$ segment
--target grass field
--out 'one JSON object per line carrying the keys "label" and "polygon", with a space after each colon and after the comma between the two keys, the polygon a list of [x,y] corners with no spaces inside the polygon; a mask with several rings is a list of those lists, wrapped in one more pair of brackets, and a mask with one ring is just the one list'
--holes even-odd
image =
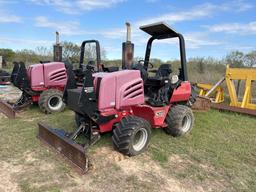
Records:
{"label": "grass field", "polygon": [[219,191],[256,191],[256,118],[230,113],[221,113],[213,110],[206,113],[195,113],[196,120],[195,125],[191,133],[185,137],[177,138],[170,137],[161,130],[153,130],[150,147],[147,152],[142,155],[130,158],[124,156],[113,150],[111,140],[111,134],[104,134],[102,138],[89,152],[93,165],[93,169],[83,176],[78,175],[72,168],[55,153],[41,144],[36,137],[38,129],[37,122],[44,121],[52,125],[71,131],[75,126],[72,112],[67,110],[63,113],[51,115],[42,115],[37,107],[33,106],[25,111],[21,112],[16,120],[9,120],[0,115],[0,191],[98,191]]}

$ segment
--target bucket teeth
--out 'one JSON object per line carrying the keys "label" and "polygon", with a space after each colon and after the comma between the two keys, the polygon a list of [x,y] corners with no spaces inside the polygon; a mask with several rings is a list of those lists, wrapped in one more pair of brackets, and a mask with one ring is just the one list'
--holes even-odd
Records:
{"label": "bucket teeth", "polygon": [[60,129],[56,129],[52,128],[45,124],[41,123],[38,124],[39,128],[38,138],[45,143],[54,149],[60,154],[74,166],[83,174],[87,172],[88,170],[88,163],[89,165],[88,159],[86,155],[85,150],[82,146],[74,142],[73,140],[66,136],[67,135],[65,131]]}
{"label": "bucket teeth", "polygon": [[15,111],[13,107],[11,105],[4,101],[0,100],[0,112],[1,112],[7,116],[9,118],[13,118],[11,119],[15,118]]}

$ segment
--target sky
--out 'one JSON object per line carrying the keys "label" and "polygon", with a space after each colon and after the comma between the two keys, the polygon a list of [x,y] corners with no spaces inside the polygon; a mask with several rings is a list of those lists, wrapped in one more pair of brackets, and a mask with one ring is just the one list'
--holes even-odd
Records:
{"label": "sky", "polygon": [[[235,50],[240,50],[246,52],[256,49],[256,0],[213,0],[209,1],[195,0],[184,1],[172,0],[18,0],[0,0],[0,48],[23,49],[33,49],[39,46],[51,47],[55,40],[55,31],[60,31],[60,41],[70,41],[79,44],[84,40],[93,39],[99,40],[106,53],[108,59],[121,59],[121,44],[125,41],[126,33],[125,22],[130,22],[132,26],[132,41],[135,45],[135,56],[144,57],[145,47],[149,36],[139,29],[140,26],[162,21],[166,23],[180,33],[184,35],[186,42],[186,50],[188,58],[195,57],[211,57],[222,58],[229,52]],[[155,43],[152,49],[152,57],[164,60],[175,59],[179,57],[178,46],[178,40],[163,40]]]}

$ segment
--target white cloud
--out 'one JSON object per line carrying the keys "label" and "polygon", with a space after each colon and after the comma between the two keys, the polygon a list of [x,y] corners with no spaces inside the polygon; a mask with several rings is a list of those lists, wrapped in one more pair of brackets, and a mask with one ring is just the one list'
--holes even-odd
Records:
{"label": "white cloud", "polygon": [[83,11],[89,11],[97,9],[100,9],[109,8],[117,4],[126,1],[124,0],[72,0],[74,1],[66,0],[27,0],[29,1],[35,4],[36,4],[44,6],[51,6],[60,11],[67,14],[79,14]]}
{"label": "white cloud", "polygon": [[[191,49],[196,49],[200,48],[204,46],[216,46],[224,44],[225,43],[220,41],[214,40],[209,38],[209,34],[207,32],[203,32],[197,33],[199,32],[195,33],[185,33],[184,36],[186,43],[186,48]],[[126,31],[123,27],[123,29],[119,28],[121,29],[115,29],[99,33],[102,35],[107,38],[116,39],[121,39],[125,40],[126,35]],[[136,45],[137,46],[145,46],[147,42],[149,37],[143,32],[138,30],[134,30],[132,34],[132,40]],[[167,39],[163,40],[155,41],[156,44],[177,45],[178,47],[178,39]]]}
{"label": "white cloud", "polygon": [[256,21],[255,21],[244,24],[242,23],[228,23],[215,25],[209,26],[204,26],[209,29],[210,32],[223,32],[231,34],[233,33],[237,33],[245,35],[252,34],[256,34]]}
{"label": "white cloud", "polygon": [[109,29],[99,32],[100,34],[107,38],[114,39],[120,39],[125,38],[126,32],[125,27],[121,28]]}
{"label": "white cloud", "polygon": [[50,28],[56,31],[59,31],[61,35],[81,35],[90,34],[94,34],[93,32],[89,32],[85,30],[82,30],[81,31],[79,22],[70,21],[62,22],[50,21],[47,17],[41,16],[35,18],[35,26],[38,27],[46,28]]}
{"label": "white cloud", "polygon": [[198,6],[195,7],[190,10],[177,12],[173,13],[169,13],[165,14],[159,16],[141,20],[136,23],[138,26],[153,23],[163,21],[170,23],[174,23],[189,20],[193,20],[205,17],[211,15],[211,14],[215,8],[215,6],[211,4],[207,3],[208,4],[205,4]]}
{"label": "white cloud", "polygon": [[209,17],[217,13],[222,12],[226,12],[230,11],[237,12],[245,11],[254,7],[255,6],[242,0],[235,0],[228,3],[217,4],[207,3],[200,5],[194,7],[188,10],[184,11],[176,11],[178,12],[164,14],[159,16],[141,20],[137,22],[137,25],[143,25],[157,22],[164,21],[170,23],[175,23],[184,21],[188,21],[200,19],[205,19],[203,18]]}
{"label": "white cloud", "polygon": [[[153,17],[148,19],[139,20],[132,25],[132,41],[136,43],[137,46],[144,46],[147,41],[148,37],[147,35],[139,30],[139,26],[160,21],[165,21],[168,23],[174,23],[193,20],[202,19],[212,16],[221,12],[244,11],[253,7],[254,6],[240,0],[236,0],[229,3],[217,4],[207,3],[193,7],[191,9],[184,11],[179,11],[172,13],[164,14],[157,17]],[[79,22],[61,22],[51,21],[46,17],[36,17],[36,26],[41,27],[45,27],[60,31],[64,35],[79,35],[90,34],[99,35],[111,39],[119,39],[125,40],[126,35],[126,31],[125,26],[119,28],[115,28],[95,31],[81,30]],[[200,33],[190,33],[184,35],[186,40],[187,48],[192,49],[197,49],[206,46],[216,46],[225,44],[225,42],[221,42],[217,40],[210,38],[208,32],[202,32]],[[95,0],[95,4],[90,1],[80,1],[82,3],[86,3],[95,7],[99,6],[104,7],[103,4],[99,3]],[[250,26],[250,30],[255,30],[255,23],[252,22],[248,25],[243,26],[244,29]],[[173,44],[173,41],[169,40],[165,40],[159,43],[168,44]],[[52,3],[52,0],[41,0],[37,3],[47,2]],[[212,26],[216,28],[211,28],[211,31],[215,30],[221,30],[216,26]],[[65,4],[66,1],[64,1],[65,6],[69,8],[69,4]],[[228,26],[225,26],[227,31]],[[239,26],[235,28],[240,29]],[[110,1],[113,2],[118,2],[116,1]],[[75,3],[79,2],[78,0]],[[57,0],[55,3],[59,1]],[[209,28],[209,26],[206,27]]]}
{"label": "white cloud", "polygon": [[0,12],[0,23],[21,23],[22,21],[21,17],[13,15],[7,14],[6,14],[2,12],[1,14]]}
{"label": "white cloud", "polygon": [[[196,49],[200,48],[204,46],[216,46],[224,44],[224,42],[217,41],[215,40],[209,39],[208,34],[203,32],[199,32],[201,33],[185,33],[184,36],[186,47],[188,49]],[[179,46],[177,37],[176,39],[168,39],[157,41],[156,42],[156,43],[161,44],[166,44]],[[146,44],[146,41],[145,42]]]}
{"label": "white cloud", "polygon": [[233,9],[234,11],[241,12],[246,11],[255,7],[256,6],[252,4],[247,2],[244,0],[236,0],[232,2],[230,6],[230,3],[226,4],[225,6],[231,10]]}
{"label": "white cloud", "polygon": [[109,1],[103,0],[78,0],[77,3],[80,8],[84,10],[91,10],[101,8],[107,8],[111,7],[116,4],[122,2],[124,2],[124,0],[107,0]]}
{"label": "white cloud", "polygon": [[22,18],[16,15],[12,14],[11,14],[7,11],[5,10],[9,10],[4,6],[7,4],[16,3],[16,1],[10,1],[0,0],[0,23],[20,23],[22,22]]}
{"label": "white cloud", "polygon": [[238,49],[241,51],[245,51],[245,52],[253,50],[255,50],[256,48],[255,46],[249,46],[245,45],[233,44],[234,45],[229,45],[225,46],[225,49],[229,51],[229,52],[232,51],[236,51]]}
{"label": "white cloud", "polygon": [[224,42],[214,40],[210,39],[209,38],[207,33],[189,33],[191,34],[186,34],[184,35],[186,42],[186,47],[190,49],[196,49],[200,48],[204,46],[216,46],[224,44]]}
{"label": "white cloud", "polygon": [[0,37],[0,44],[5,44],[10,45],[8,44],[20,45],[24,45],[41,46],[51,45],[55,42],[52,41],[44,40],[36,40],[26,39],[14,38],[4,37]]}
{"label": "white cloud", "polygon": [[[141,45],[146,43],[147,39],[145,35],[138,30],[139,26],[148,24],[162,21],[173,24],[179,22],[201,19],[212,16],[220,12],[229,12],[233,11],[238,12],[245,11],[254,7],[255,6],[242,0],[235,0],[228,3],[217,4],[207,3],[193,7],[191,9],[184,11],[176,11],[178,12],[164,14],[156,17],[152,17],[147,19],[143,19],[136,22],[133,27],[134,31],[132,37],[137,44]],[[215,40],[209,38],[207,32],[202,33],[190,33],[184,35],[186,40],[187,48],[194,49],[199,48],[203,46],[217,46],[226,43]],[[118,39],[125,37],[125,31],[123,27],[118,29],[114,29],[103,32],[103,36]],[[169,40],[158,41],[159,43],[168,44],[175,44],[175,41],[169,39]],[[252,22],[250,28],[255,27]]]}

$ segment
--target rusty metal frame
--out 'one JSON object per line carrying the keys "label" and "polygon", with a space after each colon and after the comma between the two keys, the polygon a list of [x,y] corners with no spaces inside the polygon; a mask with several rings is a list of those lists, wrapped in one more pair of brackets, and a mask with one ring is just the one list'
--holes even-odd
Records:
{"label": "rusty metal frame", "polygon": [[211,103],[211,108],[216,109],[222,111],[229,111],[239,113],[245,114],[251,116],[256,116],[256,110],[249,109],[238,107],[230,106],[225,104],[221,104]]}

